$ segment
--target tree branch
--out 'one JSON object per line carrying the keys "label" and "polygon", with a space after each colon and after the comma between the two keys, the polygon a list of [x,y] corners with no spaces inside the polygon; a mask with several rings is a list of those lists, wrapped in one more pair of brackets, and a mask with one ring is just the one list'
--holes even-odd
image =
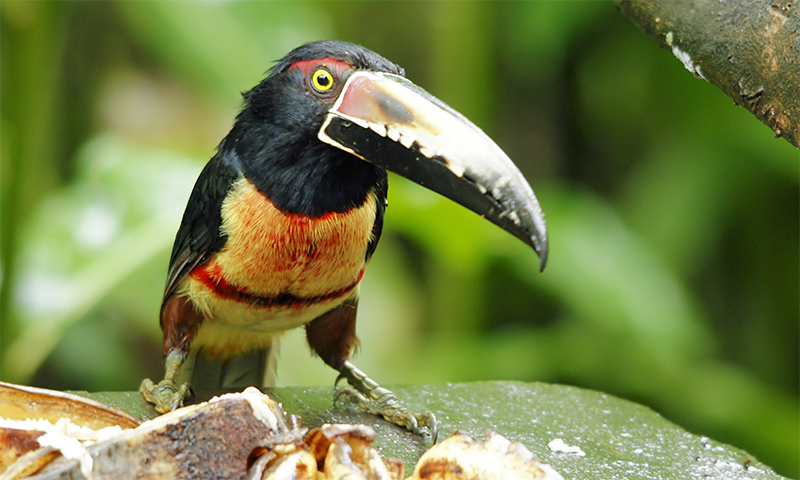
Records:
{"label": "tree branch", "polygon": [[775,137],[783,137],[800,149],[800,5],[791,0],[775,0],[771,1],[745,0],[713,2],[708,0],[667,1],[653,0],[615,0],[618,9],[659,43],[662,47],[670,50],[696,77],[704,79],[717,86],[738,104],[748,109],[775,132]]}

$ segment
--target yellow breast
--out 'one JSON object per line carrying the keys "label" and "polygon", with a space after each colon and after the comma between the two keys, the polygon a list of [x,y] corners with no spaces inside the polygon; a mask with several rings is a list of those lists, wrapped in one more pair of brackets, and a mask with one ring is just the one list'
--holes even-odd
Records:
{"label": "yellow breast", "polygon": [[220,313],[229,311],[232,302],[244,307],[262,311],[257,315],[272,314],[275,318],[300,315],[304,323],[311,320],[301,313],[306,310],[324,311],[337,305],[354,292],[363,274],[367,247],[372,238],[372,229],[375,221],[377,200],[372,192],[363,205],[344,213],[331,213],[318,217],[288,214],[279,210],[246,179],[241,178],[234,185],[223,203],[221,233],[227,236],[226,245],[208,263],[192,272],[182,289],[210,319],[236,324],[258,322],[256,318],[243,322],[238,319],[218,318]]}

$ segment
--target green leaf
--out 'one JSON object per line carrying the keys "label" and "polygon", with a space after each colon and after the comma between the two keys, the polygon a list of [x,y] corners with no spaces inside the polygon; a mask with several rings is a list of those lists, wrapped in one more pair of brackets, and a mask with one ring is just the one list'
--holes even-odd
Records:
{"label": "green leaf", "polygon": [[[438,416],[440,439],[459,429],[480,437],[487,428],[526,446],[537,459],[549,464],[565,478],[588,480],[635,480],[703,478],[725,480],[763,480],[783,478],[742,450],[690,433],[665,419],[649,408],[599,392],[572,387],[539,383],[505,382],[483,382],[466,384],[440,384],[397,387],[391,388],[412,411],[431,410]],[[282,388],[266,392],[290,414],[300,415],[303,425],[310,428],[326,423],[358,423],[370,425],[376,430],[375,446],[383,458],[392,457],[404,459],[408,473],[419,457],[430,445],[429,437],[417,436],[373,416],[353,409],[344,402],[332,408],[332,389],[316,387],[312,388]],[[107,402],[136,416],[153,409],[144,405],[141,396],[125,392],[107,393],[86,395]],[[563,453],[552,442],[560,439],[567,446],[579,448],[581,453]],[[202,399],[210,398],[212,392],[203,392]]]}

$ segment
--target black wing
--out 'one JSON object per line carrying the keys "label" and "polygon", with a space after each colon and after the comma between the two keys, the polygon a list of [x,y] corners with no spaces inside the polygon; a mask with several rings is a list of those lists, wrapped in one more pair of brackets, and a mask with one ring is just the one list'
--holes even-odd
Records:
{"label": "black wing", "polygon": [[384,221],[385,210],[388,204],[387,200],[388,188],[388,179],[384,171],[383,175],[378,182],[375,192],[377,200],[375,222],[372,229],[372,237],[367,247],[366,257],[366,261],[369,262],[376,248],[381,235]]}
{"label": "black wing", "polygon": [[167,299],[185,276],[222,249],[228,238],[220,232],[221,220],[221,205],[233,182],[241,175],[237,156],[231,149],[225,149],[221,146],[218,152],[203,169],[192,191],[173,246],[163,300]]}

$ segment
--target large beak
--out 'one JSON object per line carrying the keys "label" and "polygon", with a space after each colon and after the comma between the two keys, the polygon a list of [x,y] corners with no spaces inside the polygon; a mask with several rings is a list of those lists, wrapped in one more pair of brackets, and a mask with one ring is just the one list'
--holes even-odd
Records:
{"label": "large beak", "polygon": [[521,173],[505,153],[481,130],[460,114],[410,81],[398,75],[362,71],[351,74],[333,107],[329,111],[319,132],[319,138],[324,142],[351,153],[364,160],[396,173],[445,196],[481,215],[521,239],[538,253],[542,271],[547,261],[548,240],[544,216],[533,191]]}

